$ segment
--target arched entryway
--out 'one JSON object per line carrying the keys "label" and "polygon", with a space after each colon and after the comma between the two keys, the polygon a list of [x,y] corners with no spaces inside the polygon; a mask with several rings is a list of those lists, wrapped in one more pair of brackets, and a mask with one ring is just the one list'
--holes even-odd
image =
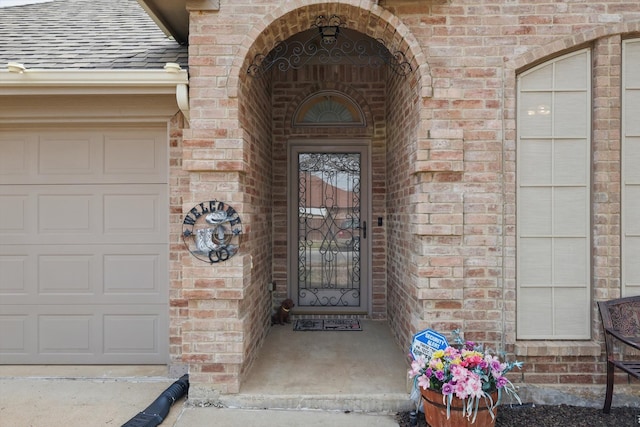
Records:
{"label": "arched entryway", "polygon": [[[394,25],[392,17],[379,15],[373,4],[369,10],[338,3],[325,3],[273,14],[279,18],[267,24],[248,50],[239,71],[239,110],[249,174],[256,177],[246,181],[254,211],[267,212],[272,224],[255,224],[252,228],[253,263],[262,256],[270,262],[271,270],[264,272],[265,280],[275,284],[268,304],[247,301],[248,305],[260,306],[259,312],[268,312],[283,299],[290,297],[296,301],[295,316],[350,315],[368,319],[387,320],[397,344],[403,345],[410,332],[413,277],[406,262],[411,256],[412,231],[410,221],[414,178],[412,170],[419,157],[417,141],[420,137],[420,100],[429,81],[416,58],[417,53],[409,33]],[[318,203],[300,203],[311,186],[301,184],[300,155],[353,154],[358,147],[365,147],[357,179],[363,192],[355,196],[350,186],[347,205],[337,203],[344,188],[323,178],[322,201]],[[334,255],[353,261],[354,246],[358,251],[358,292],[349,291],[346,304],[339,289],[320,290],[330,295],[324,299],[314,294],[312,302],[305,300],[308,293],[302,278],[314,275],[305,269],[313,256],[304,251],[318,250],[316,256],[325,262]],[[316,56],[312,49],[328,50],[322,43],[340,44],[341,36],[349,42],[347,46],[338,48],[346,58]],[[336,24],[335,40],[326,42],[321,36],[327,21]],[[359,243],[348,248],[333,233],[346,231]],[[322,242],[338,247],[331,257],[323,252]],[[355,217],[357,231],[340,225]],[[366,46],[359,55],[350,48],[359,44]],[[316,171],[311,173],[316,179],[322,174]],[[318,46],[307,48],[315,39]],[[354,285],[350,275],[347,286]],[[313,219],[321,225],[310,225]]]}
{"label": "arched entryway", "polygon": [[[425,165],[421,151],[428,136],[420,103],[431,94],[429,71],[419,47],[405,25],[372,2],[361,2],[360,7],[340,2],[319,2],[297,8],[290,3],[273,11],[246,33],[227,77],[213,79],[199,75],[198,61],[215,61],[207,52],[207,38],[190,40],[190,49],[201,54],[192,56],[190,91],[192,108],[191,127],[185,134],[183,166],[191,175],[192,198],[211,197],[211,189],[225,197],[243,217],[243,235],[240,250],[231,263],[215,268],[216,280],[212,285],[209,271],[184,267],[195,287],[214,288],[208,291],[196,289],[186,294],[188,307],[210,309],[214,320],[185,323],[182,338],[182,359],[189,362],[192,382],[205,384],[189,396],[209,386],[224,393],[238,393],[271,330],[270,316],[275,305],[294,293],[300,310],[300,283],[291,284],[296,262],[293,258],[292,237],[291,220],[300,221],[300,206],[291,187],[299,186],[299,167],[292,172],[292,145],[314,148],[299,153],[315,155],[360,153],[359,173],[348,175],[352,183],[367,180],[355,202],[353,198],[346,205],[312,204],[302,206],[303,213],[310,215],[324,208],[335,208],[334,217],[322,216],[327,228],[349,233],[350,246],[326,232],[321,240],[340,246],[338,253],[353,255],[359,247],[360,267],[359,306],[336,311],[337,305],[322,307],[310,306],[296,315],[348,315],[385,323],[397,348],[405,348],[421,317],[416,301],[420,242],[415,242],[420,231],[413,207],[418,201],[414,187],[420,184],[419,169]],[[349,57],[327,62],[314,54],[291,67],[291,57],[287,57],[283,68],[272,58],[285,44],[292,45],[320,32],[320,20],[338,18],[337,41],[343,36],[367,46],[362,57],[345,47],[340,49]],[[211,337],[212,355],[199,351],[202,345],[190,339],[204,334]],[[211,14],[208,28],[222,30],[228,23]],[[331,186],[337,195],[341,187],[335,180]],[[365,220],[367,224],[367,245],[363,245]],[[349,221],[357,220],[357,226],[341,226]],[[324,198],[341,198],[324,193]]]}

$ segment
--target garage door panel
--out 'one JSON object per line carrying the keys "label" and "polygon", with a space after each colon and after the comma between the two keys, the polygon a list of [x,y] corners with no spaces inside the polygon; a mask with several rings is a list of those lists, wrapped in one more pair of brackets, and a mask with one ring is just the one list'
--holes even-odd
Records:
{"label": "garage door panel", "polygon": [[120,176],[124,174],[136,176],[162,176],[162,173],[166,159],[163,153],[166,152],[166,143],[159,144],[159,138],[143,134],[125,135],[106,135],[104,143],[104,169],[105,175],[114,176]]}
{"label": "garage door panel", "polygon": [[39,271],[38,290],[40,295],[63,294],[67,296],[93,294],[91,273],[96,268],[92,265],[96,263],[95,256],[83,254],[55,254],[38,256],[38,273]]}
{"label": "garage door panel", "polygon": [[56,305],[32,306],[32,313],[25,315],[21,313],[20,307],[0,305],[0,364],[14,364],[42,363],[44,357],[49,364],[75,364],[126,363],[130,364],[151,363],[166,363],[168,359],[168,326],[166,313],[168,309],[164,303],[157,305],[134,305],[119,307],[112,307],[101,305]]}
{"label": "garage door panel", "polygon": [[167,241],[168,217],[166,209],[168,198],[166,184],[135,184],[126,186],[110,185],[83,185],[17,186],[0,186],[0,213],[2,217],[0,229],[0,241],[6,244],[39,244],[118,243],[158,243]]}
{"label": "garage door panel", "polygon": [[34,337],[30,335],[29,331],[35,331],[34,326],[28,324],[34,320],[34,316],[22,314],[12,314],[0,315],[0,362],[4,363],[3,354],[10,354],[19,356],[23,356],[34,352],[34,346],[29,344],[35,342]]}
{"label": "garage door panel", "polygon": [[0,176],[5,184],[77,184],[80,178],[82,183],[155,183],[166,182],[167,149],[168,145],[166,131],[162,130],[138,129],[115,130],[105,129],[98,132],[82,130],[60,130],[53,129],[35,133],[15,131],[3,131],[0,135]]}
{"label": "garage door panel", "polygon": [[158,340],[160,323],[158,315],[108,314],[104,316],[104,353],[107,354],[150,353],[156,353],[159,351],[158,346]]}
{"label": "garage door panel", "polygon": [[43,355],[54,353],[77,354],[91,355],[95,354],[95,345],[92,345],[92,332],[97,327],[93,324],[94,315],[88,314],[43,314],[38,317],[38,352]]}
{"label": "garage door panel", "polygon": [[15,189],[13,194],[9,194],[8,191],[0,187],[0,216],[0,234],[5,240],[9,234],[16,234],[23,235],[34,232],[35,221],[29,218],[30,214],[33,217],[35,213],[29,211],[29,195],[19,189]]}
{"label": "garage door panel", "polygon": [[0,301],[7,304],[92,304],[98,299],[104,304],[158,303],[168,301],[168,273],[166,267],[168,256],[168,246],[163,245],[34,245],[22,247],[23,254],[15,254],[15,248],[8,245],[0,245]]}
{"label": "garage door panel", "polygon": [[32,135],[26,135],[22,133],[17,133],[3,132],[0,136],[0,177],[2,182],[20,182],[33,171],[37,168],[37,158],[31,151],[36,148],[37,137]]}
{"label": "garage door panel", "polygon": [[55,178],[55,182],[59,182],[57,177],[75,176],[79,175],[90,176],[96,173],[94,166],[98,160],[96,150],[99,150],[100,139],[99,135],[94,135],[89,133],[83,134],[73,133],[68,135],[64,135],[57,133],[52,133],[52,135],[45,135],[40,138],[37,145],[38,151],[38,168],[37,175],[43,177]]}
{"label": "garage door panel", "polygon": [[156,234],[163,230],[166,224],[166,217],[158,214],[162,212],[161,205],[164,201],[157,192],[152,193],[140,191],[134,193],[134,189],[130,189],[131,193],[106,194],[104,198],[104,230],[105,234],[119,234],[125,236],[129,236],[133,233],[148,234]]}
{"label": "garage door panel", "polygon": [[29,258],[27,254],[14,254],[12,250],[12,255],[0,255],[0,296],[11,294],[14,295],[26,295],[29,293],[28,286],[29,280],[28,273],[28,266]]}
{"label": "garage door panel", "polygon": [[96,220],[99,213],[91,211],[96,209],[98,201],[98,196],[87,192],[91,189],[83,188],[73,188],[81,193],[77,194],[69,194],[71,188],[51,192],[51,194],[39,194],[36,199],[37,203],[37,223],[38,237],[44,234],[60,234],[73,233],[77,235],[78,233],[89,234],[92,230],[96,230],[96,224],[91,223],[92,219]]}
{"label": "garage door panel", "polygon": [[104,257],[104,286],[105,294],[114,296],[121,295],[132,296],[136,294],[148,297],[155,295],[164,296],[164,294],[157,286],[161,279],[165,278],[160,268],[163,264],[161,259],[165,254],[156,253],[156,254],[145,253],[139,254],[120,254],[106,254]]}
{"label": "garage door panel", "polygon": [[129,124],[125,127],[85,127],[74,129],[22,129],[0,132],[0,364],[140,364],[168,362],[168,262],[169,258],[168,142],[166,127],[133,126]]}

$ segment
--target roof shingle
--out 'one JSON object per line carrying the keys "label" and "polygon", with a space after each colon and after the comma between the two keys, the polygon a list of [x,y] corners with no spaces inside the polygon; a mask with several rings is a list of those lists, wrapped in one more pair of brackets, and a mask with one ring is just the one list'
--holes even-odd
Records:
{"label": "roof shingle", "polygon": [[167,37],[135,0],[57,0],[52,2],[2,8],[0,19],[0,67],[11,61],[22,63],[28,68],[47,69],[158,69],[168,62],[178,63],[185,69],[188,65],[188,48]]}

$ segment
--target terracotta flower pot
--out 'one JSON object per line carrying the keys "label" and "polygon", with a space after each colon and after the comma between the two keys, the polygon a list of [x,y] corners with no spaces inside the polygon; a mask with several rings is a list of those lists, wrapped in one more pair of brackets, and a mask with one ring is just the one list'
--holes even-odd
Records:
{"label": "terracotta flower pot", "polygon": [[[475,421],[472,424],[473,414],[469,417],[463,415],[462,409],[463,405],[462,400],[454,396],[451,403],[449,420],[447,417],[447,406],[443,402],[443,396],[440,392],[419,387],[423,398],[423,405],[427,424],[432,427],[490,427],[495,425],[495,416],[497,416],[497,408],[494,408],[494,416],[493,418],[484,400],[480,401]],[[495,404],[497,399],[497,392],[493,392],[492,397]]]}

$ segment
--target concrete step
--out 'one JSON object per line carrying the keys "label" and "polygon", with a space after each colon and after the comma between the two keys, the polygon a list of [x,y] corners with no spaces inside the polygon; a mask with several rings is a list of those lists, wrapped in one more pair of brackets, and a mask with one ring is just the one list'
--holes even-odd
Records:
{"label": "concrete step", "polygon": [[396,393],[335,394],[246,394],[224,395],[220,397],[219,403],[221,407],[230,408],[259,409],[311,410],[323,410],[353,412],[392,413],[415,409],[415,406],[406,393]]}

